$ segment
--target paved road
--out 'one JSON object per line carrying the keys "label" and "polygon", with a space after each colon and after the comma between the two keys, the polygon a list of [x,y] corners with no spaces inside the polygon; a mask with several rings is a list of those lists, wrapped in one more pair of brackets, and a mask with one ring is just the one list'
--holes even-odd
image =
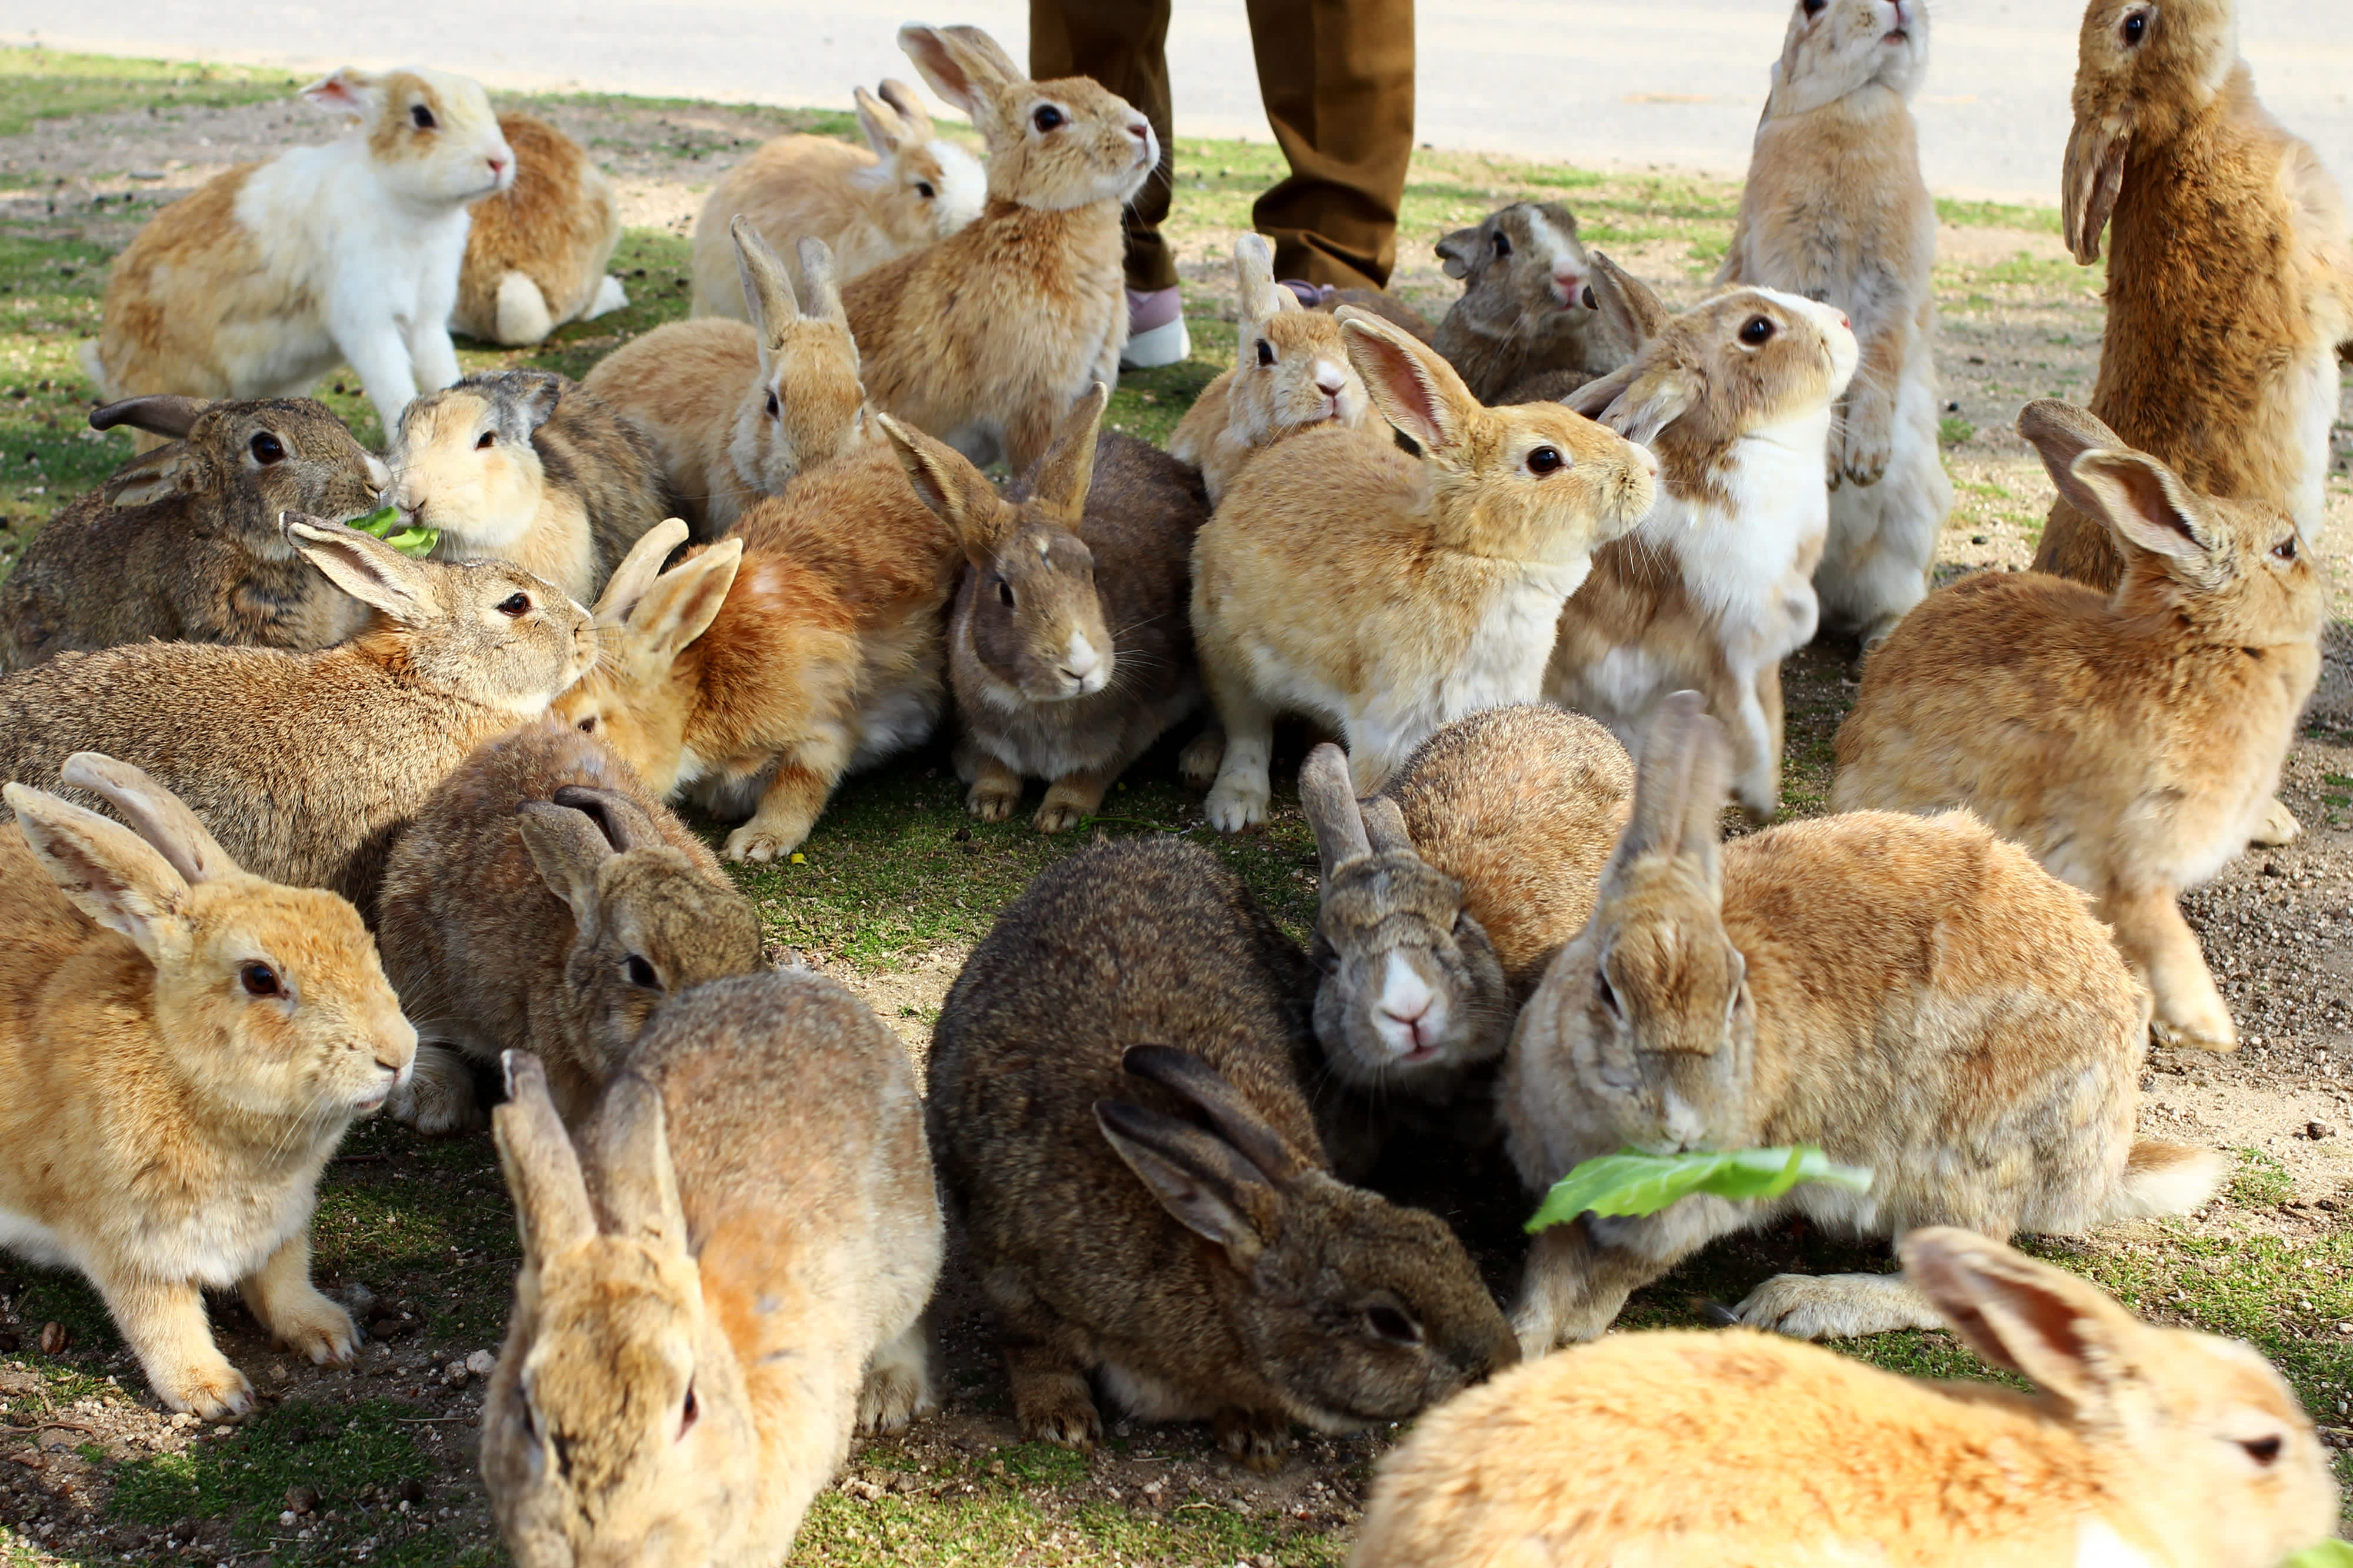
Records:
{"label": "paved road", "polygon": [[[1024,0],[285,0],[230,8],[215,0],[118,0],[79,14],[47,0],[0,0],[0,42],[41,40],[59,47],[313,67],[417,60],[474,72],[494,87],[590,89],[787,104],[847,106],[849,84],[912,72],[892,43],[895,24],[912,14],[986,25],[1020,58],[1026,36]],[[1618,165],[1655,163],[1736,174],[1741,170],[1788,7],[1775,0],[1420,0],[1419,137],[1430,143]],[[1943,194],[2055,201],[2079,8],[2072,0],[1935,0],[1936,58],[1919,106],[1929,182]],[[2243,44],[2269,106],[2353,184],[2353,4],[2344,0],[2242,0]],[[1181,133],[1263,137],[1241,0],[1177,0],[1170,47]]]}

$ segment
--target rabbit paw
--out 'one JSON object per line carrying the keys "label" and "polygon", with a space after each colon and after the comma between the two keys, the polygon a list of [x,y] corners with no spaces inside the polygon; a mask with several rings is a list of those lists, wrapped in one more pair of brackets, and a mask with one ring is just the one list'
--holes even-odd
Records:
{"label": "rabbit paw", "polygon": [[807,826],[803,826],[797,830],[780,827],[755,818],[729,834],[724,851],[727,859],[738,861],[767,862],[786,858],[807,836]]}
{"label": "rabbit paw", "polygon": [[1181,750],[1178,759],[1180,775],[1188,786],[1206,790],[1214,783],[1223,759],[1225,745],[1223,731],[1214,723],[1207,727]]}
{"label": "rabbit paw", "polygon": [[1281,1412],[1225,1407],[1218,1412],[1213,1422],[1221,1445],[1229,1458],[1259,1473],[1269,1473],[1282,1468],[1293,1447],[1289,1417]]}
{"label": "rabbit paw", "polygon": [[346,1309],[314,1289],[307,1288],[300,1294],[271,1306],[269,1328],[274,1338],[295,1352],[305,1356],[315,1364],[345,1364],[353,1360],[358,1346],[358,1332]]}
{"label": "rabbit paw", "polygon": [[188,1411],[205,1421],[225,1422],[238,1419],[251,1410],[255,1400],[252,1385],[236,1367],[215,1351],[206,1363],[186,1367],[175,1377],[154,1380],[155,1391],[162,1402],[175,1410]]}
{"label": "rabbit paw", "polygon": [[1878,482],[1885,474],[1893,457],[1894,406],[1891,397],[1860,388],[1847,399],[1844,413],[1843,456],[1840,465],[1842,479],[1865,487]]}
{"label": "rabbit paw", "polygon": [[2259,847],[2278,847],[2293,843],[2303,834],[2300,824],[2284,803],[2275,797],[2269,802],[2264,815],[2251,836],[2250,846]]}
{"label": "rabbit paw", "polygon": [[1050,1401],[1035,1410],[1022,1410],[1020,1425],[1026,1440],[1044,1442],[1085,1452],[1093,1451],[1103,1437],[1103,1426],[1099,1412],[1082,1385],[1073,1397]]}
{"label": "rabbit paw", "polygon": [[2223,1054],[2236,1052],[2239,1044],[2235,1027],[2224,1010],[2212,1016],[2184,1018],[2153,1018],[2150,1029],[2158,1045]]}
{"label": "rabbit paw", "polygon": [[967,808],[971,815],[985,822],[1003,822],[1010,817],[1018,804],[1021,791],[1018,780],[1013,780],[1009,788],[1004,780],[985,775],[971,785],[967,793]]}
{"label": "rabbit paw", "polygon": [[856,1427],[863,1434],[884,1434],[901,1431],[912,1421],[939,1408],[929,1378],[929,1345],[919,1322],[895,1341],[879,1349],[871,1362],[861,1390]]}
{"label": "rabbit paw", "polygon": [[439,1045],[425,1044],[418,1047],[414,1072],[408,1082],[396,1088],[387,1100],[385,1112],[393,1120],[428,1136],[448,1136],[477,1128],[487,1123],[478,1102],[470,1068],[459,1053]]}
{"label": "rabbit paw", "polygon": [[1233,833],[1264,821],[1271,796],[1270,786],[1262,774],[1254,777],[1246,775],[1221,778],[1205,801],[1204,815],[1212,826],[1223,832]]}
{"label": "rabbit paw", "polygon": [[1944,1326],[1940,1316],[1898,1275],[1848,1274],[1822,1276],[1783,1274],[1769,1278],[1737,1306],[1731,1314],[1740,1324],[1803,1340],[1856,1337],[1909,1328],[1933,1329]]}
{"label": "rabbit paw", "polygon": [[1093,813],[1094,806],[1068,797],[1059,797],[1050,792],[1033,818],[1035,826],[1040,833],[1052,834],[1076,827]]}

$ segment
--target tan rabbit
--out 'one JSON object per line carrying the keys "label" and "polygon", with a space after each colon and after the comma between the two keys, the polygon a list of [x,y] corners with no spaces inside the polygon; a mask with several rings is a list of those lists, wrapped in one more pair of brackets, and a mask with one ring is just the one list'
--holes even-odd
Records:
{"label": "tan rabbit", "polygon": [[512,347],[540,343],[556,326],[624,308],[629,303],[620,281],[606,271],[623,231],[611,184],[581,144],[543,120],[510,112],[497,121],[517,161],[513,185],[474,202],[450,326],[473,337]]}
{"label": "tan rabbit", "polygon": [[1210,505],[1215,506],[1245,464],[1261,450],[1297,430],[1329,425],[1360,428],[1369,416],[1369,398],[1345,350],[1343,331],[1334,314],[1301,308],[1297,295],[1273,279],[1271,247],[1261,236],[1246,232],[1233,245],[1240,334],[1236,366],[1211,381],[1169,437],[1168,454],[1200,469]]}
{"label": "tan rabbit", "polygon": [[2237,1034],[2175,898],[2211,879],[2263,822],[2301,709],[2316,684],[2328,589],[2295,519],[2274,504],[2207,498],[2080,409],[2047,400],[2028,405],[2020,423],[2070,506],[2110,527],[2130,564],[2113,595],[2043,574],[1978,574],[1932,595],[1866,668],[1861,693],[1838,735],[1837,807],[1931,811],[1964,805],[2088,894],[2155,993],[2157,1026],[2172,1043],[2229,1051]]}
{"label": "tan rabbit", "polygon": [[923,1313],[941,1268],[944,1239],[920,1097],[904,1047],[866,1005],[833,982],[799,969],[710,982],[680,994],[656,1015],[574,1150],[533,1058],[508,1054],[509,1100],[494,1112],[495,1131],[525,1246],[513,1310],[482,1412],[482,1472],[501,1532],[521,1568],[602,1563],[678,1568],[783,1563],[808,1503],[845,1460],[853,1429],[890,1433],[935,1407]]}
{"label": "tan rabbit", "polygon": [[1661,461],[1660,501],[1633,534],[1602,546],[1590,576],[1564,606],[1544,686],[1547,699],[1599,718],[1631,747],[1654,705],[1675,689],[1698,689],[1733,735],[1736,799],[1755,820],[1768,820],[1778,809],[1784,715],[1779,665],[1813,637],[1819,616],[1813,584],[1830,521],[1819,458],[1833,434],[1832,407],[1855,373],[1858,345],[1842,311],[1791,294],[1748,287],[1727,290],[1675,317],[1639,281],[1597,252],[1591,287],[1605,320],[1641,347],[1632,364],[1573,394],[1567,405],[1652,447]]}
{"label": "tan rabbit", "polygon": [[1962,1229],[1915,1230],[1900,1247],[1906,1277],[1946,1327],[1996,1368],[2032,1381],[2032,1396],[1985,1384],[1906,1379],[1824,1350],[1746,1331],[1626,1334],[1516,1369],[1429,1414],[1381,1467],[1351,1568],[1761,1568],[1870,1563],[1884,1568],[2272,1568],[2335,1528],[2338,1496],[2326,1447],[2283,1377],[2243,1342],[2142,1323],[2094,1285]]}
{"label": "tan rabbit", "polygon": [[842,291],[849,324],[866,361],[866,385],[876,407],[944,440],[978,464],[1002,458],[1013,473],[1024,472],[1039,458],[1068,407],[1095,382],[1114,386],[1129,323],[1123,273],[1122,207],[1157,166],[1161,150],[1144,115],[1087,78],[1033,83],[987,34],[975,27],[908,26],[898,38],[934,90],[969,114],[987,145],[987,204],[978,219],[936,244],[868,272]]}
{"label": "tan rabbit", "polygon": [[434,791],[400,835],[388,859],[375,921],[385,970],[423,1040],[414,1081],[390,1103],[392,1116],[431,1134],[480,1124],[467,1058],[494,1062],[504,1049],[531,1049],[541,1060],[565,1122],[576,1126],[653,1011],[685,987],[764,966],[758,917],[705,846],[663,805],[647,796],[627,766],[594,736],[551,716],[481,745]]}
{"label": "tan rabbit", "polygon": [[287,544],[375,614],[370,627],[332,648],[299,654],[267,648],[147,643],[59,658],[0,681],[0,777],[48,788],[69,753],[95,749],[150,770],[204,819],[241,866],[273,881],[336,889],[368,910],[394,832],[478,743],[536,716],[585,670],[596,653],[587,615],[538,579],[500,562],[461,565],[411,560],[377,538],[342,525],[289,516]]}
{"label": "tan rabbit", "polygon": [[782,494],[793,477],[880,442],[880,433],[865,419],[859,355],[843,314],[829,253],[821,240],[800,240],[801,294],[748,219],[737,219],[735,233],[741,294],[750,307],[751,324],[723,319],[666,323],[622,346],[594,366],[583,384],[650,435],[674,497],[698,539],[725,534],[754,499]]}
{"label": "tan rabbit", "polygon": [[[901,81],[884,80],[878,94],[855,89],[856,113],[871,152],[828,136],[792,135],[772,139],[727,172],[713,187],[699,214],[692,239],[692,316],[749,320],[736,279],[736,225],[744,223],[777,251],[792,256],[796,243],[813,238],[828,246],[843,281],[953,235],[980,215],[987,188],[982,164],[965,149],[934,134],[932,119],[912,89]],[[806,271],[797,271],[790,283],[804,290],[811,285]]]}
{"label": "tan rabbit", "polygon": [[1813,579],[1826,625],[1856,632],[1868,653],[1927,591],[1929,567],[1953,495],[1940,456],[1933,281],[1937,216],[1920,173],[1916,128],[1908,105],[1928,67],[1930,0],[1798,0],[1756,141],[1736,231],[1717,282],[1766,287],[1824,302],[1848,315],[1860,345],[1860,363],[1841,400],[1829,450],[1829,534]]}
{"label": "tan rabbit", "polygon": [[0,1243],[40,1266],[71,1268],[92,1282],[163,1404],[208,1420],[228,1419],[252,1407],[253,1386],[214,1346],[202,1292],[234,1286],[274,1340],[316,1363],[349,1362],[359,1339],[349,1315],[311,1285],[309,1229],[318,1177],[353,1117],[373,1110],[408,1077],[415,1043],[356,910],[331,892],[280,886],[241,870],[182,802],[134,767],[87,752],[64,760],[63,780],[112,806],[132,828],[16,782],[5,786],[16,823],[0,830]]}
{"label": "tan rabbit", "polygon": [[[2210,1198],[2229,1165],[2213,1152],[2134,1139],[2137,1088],[2146,1051],[2148,999],[2080,896],[1964,811],[1930,818],[1870,812],[1813,819],[1717,845],[1725,781],[1721,727],[1685,692],[1665,704],[1643,740],[1635,807],[1585,931],[1556,956],[1514,1030],[1500,1091],[1512,1156],[1530,1191],[1540,1193],[1582,1161],[1630,1148],[1657,1153],[1810,1143],[1874,1175],[1869,1193],[1804,1184],[1779,1199],[1736,1201],[1696,1194],[1647,1217],[1586,1217],[1539,1233],[1514,1319],[1528,1354],[1601,1334],[1635,1290],[1710,1241],[1798,1214],[1835,1233],[1889,1237],[1925,1224],[1957,1224],[1999,1239],[2019,1231],[2068,1235],[2121,1218],[2186,1212]],[[1895,1275],[1781,1275],[1767,1279],[1735,1310],[1737,1321],[1808,1339],[1938,1325],[1930,1306]]]}
{"label": "tan rabbit", "polygon": [[1314,428],[1294,435],[1250,462],[1196,542],[1192,618],[1205,683],[1228,737],[1222,765],[1205,808],[1210,822],[1229,833],[1265,818],[1272,721],[1279,713],[1301,712],[1342,731],[1358,793],[1371,793],[1440,725],[1482,708],[1535,700],[1561,605],[1587,576],[1594,549],[1633,527],[1652,507],[1657,463],[1648,451],[1556,405],[1484,409],[1436,353],[1400,330],[1345,307],[1340,312],[1348,355],[1386,419],[1420,447],[1419,460],[1398,452],[1388,431]]}

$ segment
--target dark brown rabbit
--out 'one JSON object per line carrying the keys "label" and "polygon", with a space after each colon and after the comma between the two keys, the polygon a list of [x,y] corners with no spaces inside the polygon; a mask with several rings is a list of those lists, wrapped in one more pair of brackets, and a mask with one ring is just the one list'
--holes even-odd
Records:
{"label": "dark brown rabbit", "polygon": [[1103,1429],[1089,1375],[1127,1411],[1146,1419],[1213,1418],[1226,1449],[1261,1468],[1280,1463],[1294,1419],[1335,1433],[1406,1418],[1517,1357],[1511,1333],[1459,1241],[1438,1218],[1340,1183],[1331,1174],[1300,1079],[1313,973],[1219,859],[1198,847],[1162,837],[1090,846],[1046,871],[1003,913],[960,975],[937,1024],[930,1063],[930,1126],[944,1186],[964,1206],[975,1264],[998,1315],[1018,1421],[1027,1437],[1089,1447]]}
{"label": "dark brown rabbit", "polygon": [[1465,280],[1464,290],[1429,339],[1485,405],[1513,404],[1562,395],[1566,377],[1535,382],[1550,372],[1573,373],[1578,383],[1609,374],[1630,359],[1635,345],[1623,340],[1586,303],[1586,288],[1593,273],[1572,213],[1562,204],[1519,202],[1491,214],[1477,226],[1447,234],[1435,247],[1447,276]]}
{"label": "dark brown rabbit", "polygon": [[306,398],[209,402],[191,397],[156,395],[108,405],[89,415],[92,429],[131,427],[172,440],[119,468],[99,489],[61,508],[44,526],[0,589],[0,670],[18,670],[67,653],[151,640],[264,646],[299,651],[328,647],[359,628],[367,613],[288,545],[279,523],[290,510],[342,521],[372,510],[389,474],[323,405]]}

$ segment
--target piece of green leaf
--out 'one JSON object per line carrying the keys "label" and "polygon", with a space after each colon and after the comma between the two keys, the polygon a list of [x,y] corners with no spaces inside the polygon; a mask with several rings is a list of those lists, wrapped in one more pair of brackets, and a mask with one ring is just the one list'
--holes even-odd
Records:
{"label": "piece of green leaf", "polygon": [[419,526],[404,528],[400,526],[402,515],[397,507],[386,506],[351,522],[350,526],[382,539],[404,554],[420,558],[429,553],[438,542],[439,530]]}
{"label": "piece of green leaf", "polygon": [[1777,1197],[1802,1182],[1821,1182],[1866,1192],[1873,1178],[1869,1171],[1834,1163],[1817,1146],[1647,1155],[1632,1150],[1582,1162],[1554,1186],[1525,1228],[1533,1232],[1567,1222],[1588,1211],[1607,1217],[1654,1214],[1690,1194],[1703,1192],[1735,1200]]}
{"label": "piece of green leaf", "polygon": [[2342,1540],[2329,1540],[2295,1553],[2287,1559],[2282,1568],[2353,1568],[2353,1545]]}

